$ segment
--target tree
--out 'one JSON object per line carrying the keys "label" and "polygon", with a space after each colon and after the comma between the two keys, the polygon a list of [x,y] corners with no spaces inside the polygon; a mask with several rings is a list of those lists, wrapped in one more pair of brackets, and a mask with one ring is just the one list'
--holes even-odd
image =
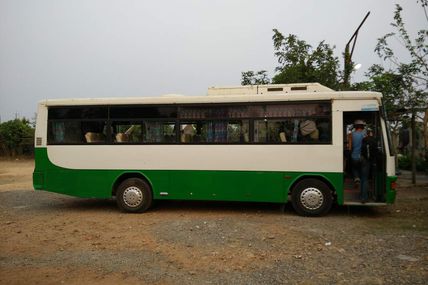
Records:
{"label": "tree", "polygon": [[0,144],[2,149],[5,154],[13,157],[14,156],[19,153],[22,153],[22,144],[26,138],[27,139],[34,137],[34,129],[30,125],[30,121],[24,118],[25,119],[17,119],[8,121],[0,124]]}
{"label": "tree", "polygon": [[[272,83],[277,84],[297,83],[318,82],[333,89],[339,89],[339,79],[340,75],[339,68],[339,59],[333,55],[334,48],[322,41],[314,48],[303,40],[298,39],[296,35],[291,34],[285,37],[276,29],[273,29],[274,34],[272,38],[275,52],[274,54],[278,61],[279,65],[275,70],[277,73],[272,79]],[[241,85],[260,84],[264,84],[269,83],[269,79],[266,74],[265,70],[257,72],[251,71],[242,72]]]}
{"label": "tree", "polygon": [[[384,61],[389,63],[391,67],[387,70],[377,66],[371,67],[379,71],[375,76],[383,74],[394,74],[400,77],[400,82],[401,92],[389,94],[384,92],[385,97],[390,100],[396,100],[405,111],[405,112],[411,116],[412,140],[412,182],[416,183],[416,160],[415,156],[416,146],[416,121],[419,114],[425,110],[424,127],[425,149],[425,155],[427,155],[428,139],[428,130],[427,126],[428,120],[426,116],[428,113],[428,106],[427,102],[428,98],[428,64],[427,60],[428,56],[428,46],[427,42],[428,34],[428,30],[422,29],[417,33],[417,37],[413,40],[410,38],[401,15],[402,7],[397,4],[394,14],[394,20],[391,24],[395,31],[387,34],[378,39],[375,51]],[[399,59],[390,45],[390,38],[398,40],[401,44],[403,48],[408,54],[409,61],[405,62]],[[428,0],[416,1],[420,3],[425,15],[426,20],[428,25],[428,17],[426,9],[428,5]]]}
{"label": "tree", "polygon": [[393,145],[398,147],[398,138],[400,130],[404,125],[409,125],[407,118],[402,116],[403,110],[402,94],[403,94],[405,86],[401,75],[390,71],[386,71],[382,66],[376,64],[371,66],[365,75],[370,79],[362,82],[355,83],[351,86],[350,90],[359,90],[376,91],[383,94],[383,103],[384,107],[387,112],[387,116],[390,123],[391,130],[394,135],[393,138]]}
{"label": "tree", "polygon": [[403,79],[402,75],[389,70],[385,70],[382,66],[376,64],[371,66],[365,75],[370,79],[366,81],[355,83],[351,86],[351,90],[366,90],[375,91],[379,92],[383,94],[383,103],[388,114],[388,118],[394,121],[398,121],[402,120],[401,114],[403,110],[404,99],[402,95],[404,91],[405,87],[405,83]]}
{"label": "tree", "polygon": [[257,72],[251,71],[242,72],[241,77],[241,85],[258,85],[269,84],[270,82],[266,70],[262,70]]}
{"label": "tree", "polygon": [[303,40],[298,39],[296,35],[291,34],[285,37],[275,28],[273,38],[275,54],[280,65],[276,68],[277,74],[273,77],[272,82],[277,84],[282,83],[294,83],[317,82],[333,89],[339,89],[339,79],[340,75],[339,68],[339,59],[333,54],[334,48],[322,41],[314,48]]}

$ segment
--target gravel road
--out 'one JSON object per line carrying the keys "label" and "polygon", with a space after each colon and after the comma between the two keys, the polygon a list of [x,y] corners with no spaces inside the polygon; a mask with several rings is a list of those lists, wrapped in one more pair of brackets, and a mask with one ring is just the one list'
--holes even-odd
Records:
{"label": "gravel road", "polygon": [[426,284],[428,279],[428,183],[412,187],[404,178],[399,184],[397,203],[392,206],[376,208],[360,207],[335,207],[328,216],[320,218],[306,218],[297,216],[289,204],[282,213],[279,205],[258,203],[159,202],[151,211],[144,214],[125,214],[118,211],[114,200],[85,199],[75,198],[47,192],[36,192],[31,189],[32,161],[0,161],[0,284],[334,284]]}

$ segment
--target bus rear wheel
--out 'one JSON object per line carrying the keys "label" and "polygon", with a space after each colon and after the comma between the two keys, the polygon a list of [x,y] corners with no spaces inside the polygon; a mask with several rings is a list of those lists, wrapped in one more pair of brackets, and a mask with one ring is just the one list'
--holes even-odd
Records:
{"label": "bus rear wheel", "polygon": [[129,178],[120,183],[117,189],[116,196],[117,205],[121,211],[126,212],[131,212],[135,213],[139,212],[143,212],[150,208],[152,201],[152,193],[150,185],[145,181],[141,179],[137,178]]}
{"label": "bus rear wheel", "polygon": [[292,203],[293,207],[298,214],[304,216],[320,216],[326,214],[331,208],[333,202],[333,198],[332,193],[329,187],[323,182],[317,179],[309,178],[301,181],[297,183],[294,187],[292,191]]}

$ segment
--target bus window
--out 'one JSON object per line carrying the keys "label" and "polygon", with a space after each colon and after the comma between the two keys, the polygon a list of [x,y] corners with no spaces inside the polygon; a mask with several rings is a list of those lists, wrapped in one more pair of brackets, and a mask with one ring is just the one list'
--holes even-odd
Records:
{"label": "bus window", "polygon": [[49,108],[48,117],[49,120],[61,120],[82,119],[107,119],[108,115],[108,108],[106,107],[95,106],[81,107],[69,106],[71,107],[53,107]]}
{"label": "bus window", "polygon": [[113,141],[116,143],[141,143],[142,141],[142,122],[112,122],[113,136]]}
{"label": "bus window", "polygon": [[221,139],[218,133],[215,136],[215,131],[218,131],[220,126],[218,123],[214,123],[211,121],[196,121],[192,122],[180,123],[180,136],[181,134],[180,141],[182,143],[211,143],[216,142]]}
{"label": "bus window", "polygon": [[256,120],[254,123],[254,141],[261,143],[290,143],[297,142],[297,137],[296,126],[298,124],[299,120],[290,119],[276,120],[264,119],[266,120]]}
{"label": "bus window", "polygon": [[319,138],[320,142],[330,143],[331,141],[331,121],[330,119],[322,118],[318,118],[320,119],[316,119],[316,123],[318,131],[319,131]]}
{"label": "bus window", "polygon": [[81,127],[82,133],[84,136],[86,144],[87,143],[106,143],[107,135],[106,136],[107,128],[107,122],[103,121],[81,121]]}
{"label": "bus window", "polygon": [[151,118],[155,119],[156,118],[177,118],[177,108],[173,106],[140,106],[114,106],[110,107],[110,119],[136,119]]}
{"label": "bus window", "polygon": [[227,122],[222,121],[220,122],[215,122],[213,123],[214,135],[214,142],[219,143],[226,143],[227,141]]}
{"label": "bus window", "polygon": [[300,133],[300,137],[299,141],[302,142],[315,142],[319,140],[319,131],[316,124],[314,120],[308,119],[304,119],[306,120],[301,120],[299,127]]}
{"label": "bus window", "polygon": [[181,135],[180,140],[181,143],[249,143],[249,120],[234,120],[232,121],[201,121],[185,122],[180,124],[180,131]]}
{"label": "bus window", "polygon": [[51,107],[48,111],[48,144],[81,144],[106,143],[107,137],[107,130],[108,108],[100,106],[93,107],[66,106],[68,107]]}
{"label": "bus window", "polygon": [[191,143],[195,141],[196,131],[198,127],[199,126],[195,123],[183,123],[185,124],[180,124],[180,142],[183,143]]}
{"label": "bus window", "polygon": [[143,135],[143,143],[175,143],[176,141],[175,122],[161,121],[144,121],[144,127],[142,131]]}
{"label": "bus window", "polygon": [[227,131],[227,142],[230,143],[249,143],[249,121],[247,120],[243,120],[241,121],[230,121],[228,122]]}
{"label": "bus window", "polygon": [[259,143],[266,142],[268,141],[267,138],[268,121],[266,120],[255,120],[254,123],[254,142]]}
{"label": "bus window", "polygon": [[295,119],[292,118],[288,119],[272,119],[254,120],[254,142],[259,143],[279,144],[288,143],[327,143],[331,142],[331,135],[330,120],[322,118],[314,120],[315,119]]}
{"label": "bus window", "polygon": [[107,133],[107,123],[104,121],[90,121],[70,120],[66,121],[54,120],[49,122],[48,127],[48,144],[70,144],[101,143],[105,143],[107,138],[106,131]]}

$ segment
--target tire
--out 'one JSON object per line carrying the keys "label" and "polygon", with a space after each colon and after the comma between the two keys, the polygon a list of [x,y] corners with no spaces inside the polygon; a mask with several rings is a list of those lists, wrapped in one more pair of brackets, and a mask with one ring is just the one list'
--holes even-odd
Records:
{"label": "tire", "polygon": [[119,209],[125,212],[138,213],[143,212],[149,209],[152,204],[152,191],[150,185],[145,181],[141,179],[137,178],[129,178],[125,180],[118,186],[116,194],[116,201]]}
{"label": "tire", "polygon": [[325,183],[317,179],[309,178],[303,180],[299,182],[293,187],[292,192],[292,203],[293,207],[298,214],[304,216],[320,216],[328,213],[331,208],[333,202],[333,198],[331,190]]}

